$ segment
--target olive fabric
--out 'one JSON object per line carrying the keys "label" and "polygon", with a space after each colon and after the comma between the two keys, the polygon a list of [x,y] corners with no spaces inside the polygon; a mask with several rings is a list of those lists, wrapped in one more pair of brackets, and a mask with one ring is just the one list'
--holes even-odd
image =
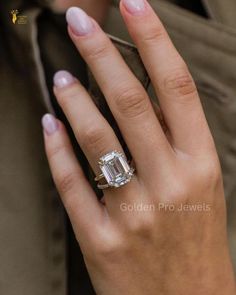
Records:
{"label": "olive fabric", "polygon": [[[68,124],[52,93],[52,77],[55,71],[62,69],[68,70],[78,77],[91,94],[97,106],[115,129],[121,140],[121,136],[107,105],[93,78],[67,35],[64,15],[56,15],[51,9],[51,1],[8,0],[0,3],[0,159],[0,294],[9,295],[54,295],[95,294],[88,276],[79,247],[76,241],[51,177],[44,150],[42,133],[40,121],[43,114],[49,111],[54,113],[66,124],[78,158],[93,186],[91,169],[75,140]],[[220,1],[150,0],[151,3],[164,23],[175,45],[186,61],[197,84],[206,115],[216,143],[223,169],[228,211],[228,229],[233,261],[236,269],[236,219],[234,215],[236,208],[236,96],[236,57],[236,32],[234,28],[236,21],[233,15],[236,5],[234,0]],[[135,48],[127,42],[131,42],[117,7],[118,1],[113,1],[104,27],[107,32],[116,37],[112,40],[122,54],[132,70],[147,89],[149,83],[149,79]],[[16,10],[27,19],[25,24],[13,24],[11,11]],[[152,100],[156,99],[150,84],[149,90]]]}
{"label": "olive fabric", "polygon": [[219,0],[204,0],[205,7],[210,17],[215,21],[221,24],[223,24],[233,28],[236,28],[236,19],[235,15],[236,9],[236,1],[230,0],[223,0],[225,1]]}

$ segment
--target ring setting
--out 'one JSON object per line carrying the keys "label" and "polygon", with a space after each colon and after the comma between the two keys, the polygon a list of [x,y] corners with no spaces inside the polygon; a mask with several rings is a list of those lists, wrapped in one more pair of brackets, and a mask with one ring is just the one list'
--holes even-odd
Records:
{"label": "ring setting", "polygon": [[95,176],[95,181],[99,181],[105,178],[106,182],[107,183],[103,184],[98,183],[97,187],[100,189],[103,189],[111,187],[116,188],[120,187],[128,183],[132,178],[134,174],[135,169],[131,167],[130,166],[124,154],[116,151],[111,151],[113,152],[108,153],[101,157],[98,163],[102,173],[96,177]]}

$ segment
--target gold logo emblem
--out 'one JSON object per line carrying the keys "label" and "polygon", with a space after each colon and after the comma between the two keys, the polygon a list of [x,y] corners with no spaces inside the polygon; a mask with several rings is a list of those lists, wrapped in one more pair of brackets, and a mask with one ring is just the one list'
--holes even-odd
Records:
{"label": "gold logo emblem", "polygon": [[11,12],[12,18],[12,23],[15,25],[16,24],[20,25],[27,24],[27,16],[23,15],[21,15],[17,9],[16,10],[12,10]]}

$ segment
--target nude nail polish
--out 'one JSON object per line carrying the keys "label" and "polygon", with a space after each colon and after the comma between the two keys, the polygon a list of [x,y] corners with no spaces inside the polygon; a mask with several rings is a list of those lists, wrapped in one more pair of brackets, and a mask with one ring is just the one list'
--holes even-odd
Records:
{"label": "nude nail polish", "polygon": [[45,114],[42,119],[42,124],[43,128],[45,131],[47,135],[51,135],[57,131],[58,129],[58,123],[54,116],[50,114]]}
{"label": "nude nail polish", "polygon": [[66,15],[66,19],[68,24],[72,30],[76,35],[81,36],[89,34],[93,29],[93,25],[92,21],[88,15],[81,9],[77,7],[72,7],[68,9]]}
{"label": "nude nail polish", "polygon": [[123,0],[123,3],[126,8],[129,12],[133,14],[140,13],[145,10],[145,4],[144,0]]}
{"label": "nude nail polish", "polygon": [[72,84],[75,80],[75,78],[67,71],[61,70],[63,71],[58,71],[54,76],[53,81],[54,79],[54,85],[58,88],[63,88]]}

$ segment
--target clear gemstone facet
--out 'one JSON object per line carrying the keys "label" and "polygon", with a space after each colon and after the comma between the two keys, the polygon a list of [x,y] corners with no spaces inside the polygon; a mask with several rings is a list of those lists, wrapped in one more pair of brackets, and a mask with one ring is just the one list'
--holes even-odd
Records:
{"label": "clear gemstone facet", "polygon": [[100,167],[103,174],[107,182],[110,186],[113,186],[118,187],[130,181],[131,178],[133,173],[133,169],[131,169],[124,155],[115,151],[108,154],[107,154],[100,159]]}

